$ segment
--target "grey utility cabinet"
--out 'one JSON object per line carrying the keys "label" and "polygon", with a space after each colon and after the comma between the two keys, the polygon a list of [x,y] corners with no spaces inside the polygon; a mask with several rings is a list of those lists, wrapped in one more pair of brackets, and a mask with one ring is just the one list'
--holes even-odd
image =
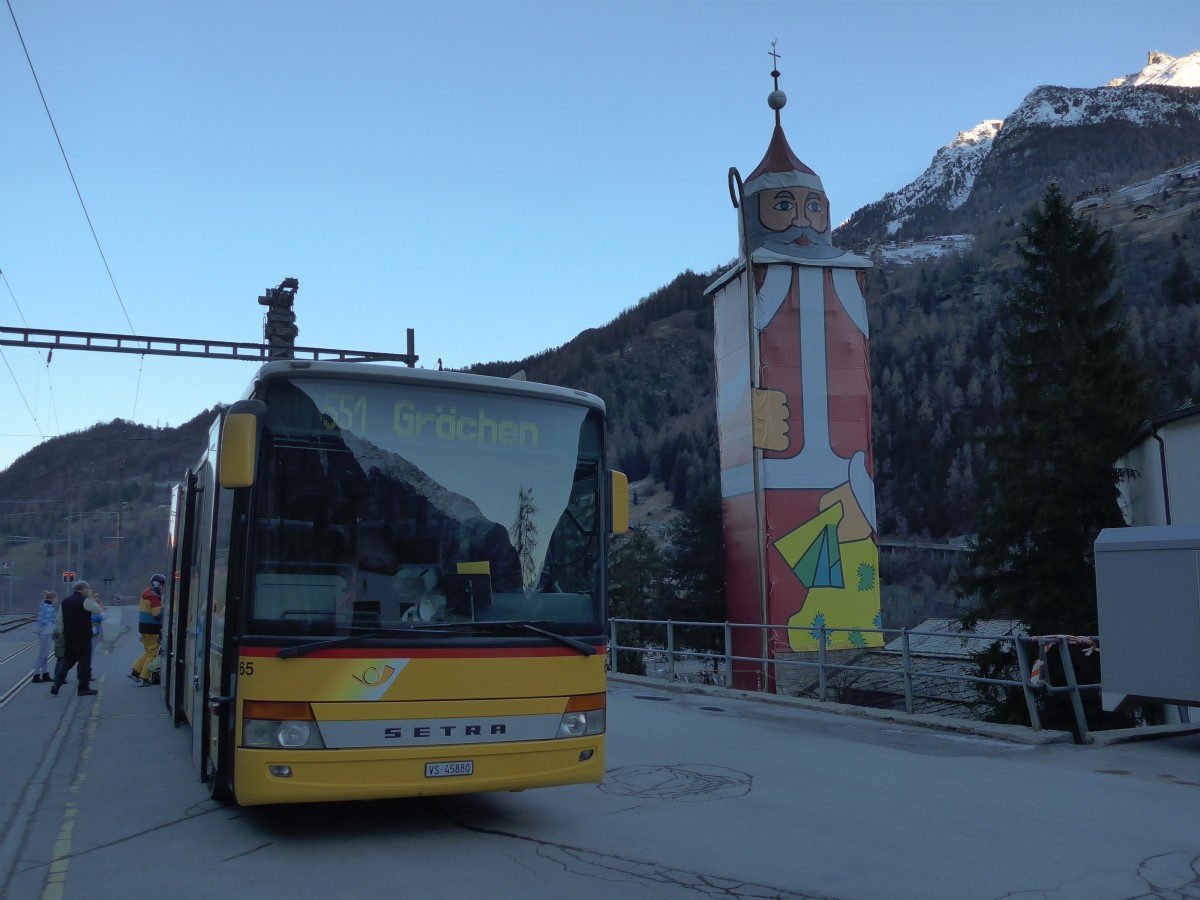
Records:
{"label": "grey utility cabinet", "polygon": [[1167,525],[1104,529],[1095,542],[1095,550],[1101,665],[1105,709],[1115,709],[1126,696],[1188,705],[1200,705],[1200,525]]}

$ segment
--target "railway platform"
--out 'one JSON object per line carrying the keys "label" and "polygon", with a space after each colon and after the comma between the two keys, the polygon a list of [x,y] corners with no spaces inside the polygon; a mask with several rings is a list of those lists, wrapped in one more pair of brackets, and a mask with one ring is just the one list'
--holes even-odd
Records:
{"label": "railway platform", "polygon": [[[240,808],[213,801],[195,773],[189,730],[173,727],[159,687],[138,687],[124,675],[139,651],[134,607],[123,607],[100,642],[94,661],[96,696],[79,697],[71,680],[55,698],[46,684],[29,682],[36,642],[31,621],[0,620],[0,900],[91,900],[163,893],[179,900],[279,896],[346,898],[496,896],[610,898],[615,891],[633,900],[751,897],[853,900],[890,897],[936,900],[991,900],[1004,896],[1054,896],[1068,900],[1200,897],[1200,835],[1194,811],[1200,792],[1200,735],[1179,729],[1159,740],[1082,747],[1050,734],[1022,741],[1010,725],[954,730],[950,724],[874,716],[844,708],[645,678],[615,677],[610,680],[607,772],[604,782],[537,791],[368,802]],[[1048,830],[1040,809],[1068,814],[1069,827]]]}
{"label": "railway platform", "polygon": [[[124,860],[123,854],[104,847],[151,829],[183,793],[202,805],[208,796],[190,768],[190,735],[171,726],[160,686],[139,687],[125,675],[141,649],[136,629],[137,605],[111,606],[93,656],[93,696],[80,696],[74,670],[57,696],[50,695],[50,684],[31,681],[38,644],[31,619],[9,616],[0,625],[0,778],[0,897],[60,899],[81,847],[96,862],[107,856]],[[126,860],[123,872],[113,872],[114,884],[130,884]],[[91,896],[128,895],[126,890],[110,893],[93,885]]]}

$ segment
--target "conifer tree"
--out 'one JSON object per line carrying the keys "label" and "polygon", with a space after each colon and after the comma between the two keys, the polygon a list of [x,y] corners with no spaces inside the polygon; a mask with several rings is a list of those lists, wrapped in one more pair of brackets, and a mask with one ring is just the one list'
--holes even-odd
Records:
{"label": "conifer tree", "polygon": [[[725,589],[723,518],[721,498],[717,489],[710,485],[695,491],[682,515],[672,521],[668,531],[668,540],[673,550],[669,563],[670,580],[673,587],[671,601],[662,612],[669,617],[704,622],[722,622],[727,619]],[[708,631],[716,637],[716,647],[723,641],[723,635],[715,631]]]}
{"label": "conifer tree", "polygon": [[[667,574],[667,565],[654,538],[642,528],[632,528],[627,534],[614,539],[609,565],[608,582],[609,614],[611,618],[644,620],[652,618],[663,592]],[[618,644],[627,647],[645,646],[648,640],[662,640],[655,628],[647,626],[622,626],[618,631]],[[645,659],[639,650],[620,650],[618,654],[617,671],[635,674],[645,674]]]}
{"label": "conifer tree", "polygon": [[1022,277],[1001,314],[1002,344],[1001,366],[1007,389],[1001,411],[1001,427],[985,439],[989,464],[980,489],[979,533],[973,553],[974,573],[959,580],[960,591],[979,594],[982,604],[974,618],[998,615],[1020,618],[1034,634],[1068,633],[1093,636],[1097,629],[1093,544],[1101,528],[1123,525],[1118,505],[1119,484],[1133,473],[1113,468],[1135,427],[1149,413],[1149,383],[1145,372],[1126,350],[1127,325],[1121,314],[1121,292],[1112,290],[1115,250],[1111,235],[1101,235],[1089,221],[1076,217],[1055,184],[1026,218],[1017,247]]}

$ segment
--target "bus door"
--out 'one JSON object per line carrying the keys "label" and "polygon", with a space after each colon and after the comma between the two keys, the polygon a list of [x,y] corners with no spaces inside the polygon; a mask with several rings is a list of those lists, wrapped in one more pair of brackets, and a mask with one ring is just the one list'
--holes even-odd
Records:
{"label": "bus door", "polygon": [[190,469],[186,474],[184,483],[175,486],[172,497],[170,541],[171,539],[171,565],[163,649],[165,656],[162,672],[163,687],[165,702],[177,727],[190,720],[189,716],[191,689],[186,663],[189,656],[188,631],[191,605],[189,601],[196,508],[196,477]]}
{"label": "bus door", "polygon": [[175,656],[173,649],[178,619],[177,613],[179,602],[178,590],[179,556],[179,539],[184,491],[184,485],[176,484],[171,487],[168,528],[169,565],[167,571],[168,580],[163,593],[162,626],[160,653],[163,659],[160,671],[161,679],[160,691],[166,707],[174,713],[172,686],[178,679],[173,678],[173,667]]}
{"label": "bus door", "polygon": [[216,490],[213,453],[208,453],[195,472],[196,511],[187,597],[187,650],[184,668],[185,681],[184,692],[185,717],[192,727],[192,763],[200,770],[202,780],[206,774],[204,766],[208,718],[206,713],[208,689],[208,644],[210,639],[213,512]]}
{"label": "bus door", "polygon": [[234,530],[234,491],[221,488],[213,482],[210,492],[215,500],[212,554],[211,588],[208,592],[208,648],[206,660],[205,731],[206,744],[202,764],[214,798],[227,800],[231,793],[232,746],[234,734],[233,675],[231,671],[237,656],[232,640],[237,614],[237,602],[242,593],[233,584],[242,570],[231,557],[231,547]]}

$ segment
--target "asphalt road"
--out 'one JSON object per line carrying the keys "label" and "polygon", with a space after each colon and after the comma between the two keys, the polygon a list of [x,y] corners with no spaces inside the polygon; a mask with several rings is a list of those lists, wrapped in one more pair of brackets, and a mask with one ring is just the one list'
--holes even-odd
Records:
{"label": "asphalt road", "polygon": [[0,895],[8,900],[166,895],[181,898],[605,897],[640,898],[754,897],[893,898],[1057,898],[1200,897],[1200,735],[1181,734],[1152,741],[1083,747],[1016,729],[950,731],[910,721],[867,718],[802,703],[770,703],[714,688],[685,694],[648,679],[614,679],[609,688],[608,774],[601,785],[426,800],[241,809],[211,802],[190,767],[190,735],[171,726],[156,688],[138,688],[122,676],[139,649],[131,631],[103,644],[96,662],[100,694],[81,699],[70,688],[51,698],[46,684],[19,684],[21,629],[1,636],[0,688],[8,698],[0,708]]}

